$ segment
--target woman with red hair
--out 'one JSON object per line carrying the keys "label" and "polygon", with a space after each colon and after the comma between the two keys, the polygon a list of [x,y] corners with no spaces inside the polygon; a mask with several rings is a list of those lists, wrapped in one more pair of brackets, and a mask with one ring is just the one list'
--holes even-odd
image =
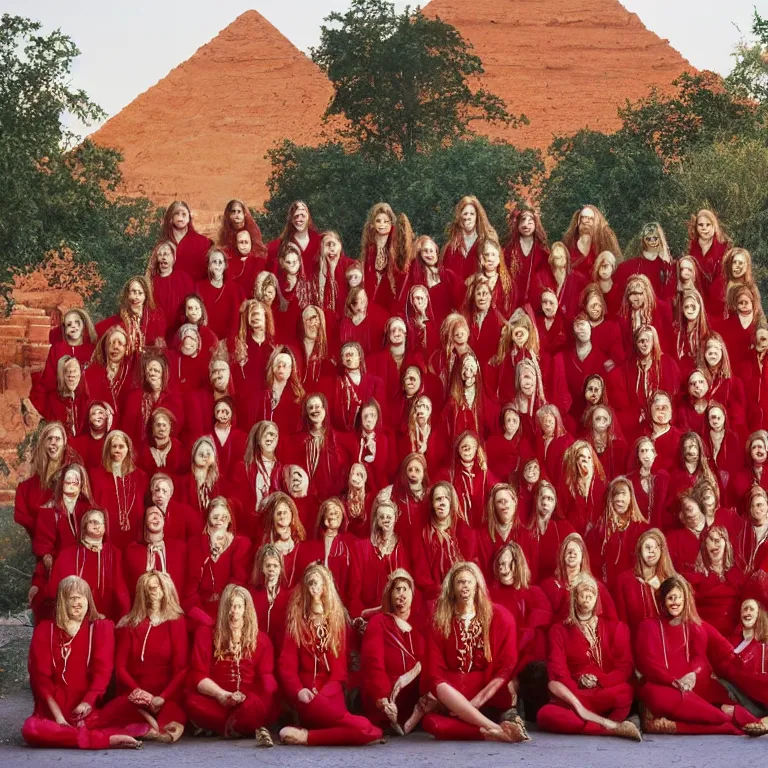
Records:
{"label": "woman with red hair", "polygon": [[278,267],[276,273],[278,288],[279,303],[273,304],[273,310],[278,341],[285,343],[296,344],[295,330],[303,309],[311,303],[314,297],[311,283],[307,278],[301,258],[299,246],[289,243],[278,260]]}
{"label": "woman with red hair", "polygon": [[[459,308],[464,292],[464,282],[453,272],[444,267],[437,244],[430,236],[422,235],[413,242],[413,260],[409,274],[409,294],[417,285],[426,288],[428,295],[428,305],[434,316],[435,323],[438,330],[447,316]],[[409,311],[406,307],[406,318]]]}
{"label": "woman with red hair", "polygon": [[456,205],[451,223],[447,226],[446,235],[447,240],[442,250],[441,261],[444,269],[454,274],[461,283],[479,270],[479,249],[489,237],[497,238],[495,230],[489,221],[485,210],[476,196],[468,195],[461,198]]}
{"label": "woman with red hair", "polygon": [[541,584],[545,580],[552,577],[558,567],[558,559],[563,541],[571,534],[576,533],[573,525],[568,521],[562,518],[557,509],[557,494],[553,485],[547,479],[539,479],[534,487],[532,516],[528,527],[531,531],[536,561],[538,565],[537,583]]}
{"label": "woman with red hair", "polygon": [[225,254],[227,258],[227,273],[229,280],[236,284],[245,297],[253,296],[257,275],[267,268],[267,261],[257,242],[255,247],[250,233],[246,228],[237,232],[235,239],[236,252],[229,251]]}
{"label": "woman with red hair", "polygon": [[344,313],[338,327],[338,339],[332,339],[332,346],[335,352],[337,345],[352,342],[358,343],[366,354],[373,353],[380,350],[383,331],[389,316],[383,308],[369,302],[369,291],[362,286],[357,286],[349,290],[344,307]]}
{"label": "woman with red hair", "polygon": [[179,321],[176,325],[177,331],[183,325],[189,324],[196,327],[201,340],[200,350],[205,358],[210,360],[214,356],[219,345],[219,339],[208,326],[208,312],[202,299],[197,293],[191,292],[185,297],[182,309],[180,313]]}
{"label": "woman with red hair", "polygon": [[592,205],[587,205],[576,210],[573,214],[567,229],[562,239],[569,252],[573,269],[588,279],[591,273],[598,255],[605,251],[609,251],[619,259],[621,253],[617,238],[601,211]]}
{"label": "woman with red hair", "polygon": [[368,538],[370,532],[370,515],[375,494],[369,489],[367,468],[362,463],[354,463],[350,468],[348,475],[347,487],[341,498],[345,506],[348,525],[347,530],[359,540]]}
{"label": "woman with red hair", "polygon": [[251,237],[252,249],[259,255],[266,255],[266,247],[263,243],[261,231],[246,204],[239,200],[233,198],[225,206],[217,239],[217,246],[224,249],[228,255],[233,256],[237,253],[236,237],[238,233],[244,230],[248,231]]}
{"label": "woman with red hair", "polygon": [[633,699],[632,673],[633,667],[629,633],[625,623],[602,616],[598,584],[590,575],[580,574],[570,590],[568,618],[550,628],[548,640],[548,659],[549,687],[552,700],[538,711],[537,722],[542,729],[557,733],[605,735],[641,741],[642,737],[634,723],[627,719]]}
{"label": "woman with red hair", "polygon": [[266,387],[264,391],[252,397],[251,415],[246,426],[265,420],[274,422],[280,431],[286,434],[292,434],[300,429],[301,417],[301,406],[305,393],[301,383],[295,358],[290,347],[283,345],[274,348],[266,365]]}
{"label": "woman with red hair", "polygon": [[165,210],[161,231],[161,238],[174,244],[176,252],[175,259],[178,269],[188,273],[193,281],[204,278],[206,270],[206,255],[211,245],[211,240],[196,231],[192,219],[191,210],[186,202],[176,200]]}
{"label": "woman with red hair", "polygon": [[532,293],[535,289],[534,277],[541,266],[546,263],[549,252],[546,234],[537,211],[528,205],[523,205],[512,208],[507,223],[509,235],[504,247],[504,254],[508,270],[515,284],[518,301],[523,303],[528,302],[533,298]]}
{"label": "woman with red hair", "polygon": [[356,538],[346,530],[347,526],[346,511],[344,505],[339,497],[331,497],[320,504],[317,514],[317,519],[314,533],[321,546],[322,554],[319,559],[332,573],[337,590],[343,602],[347,604],[351,578],[353,553],[356,543]]}
{"label": "woman with red hair", "polygon": [[[747,426],[746,405],[743,382],[735,375],[728,349],[739,350],[739,344],[746,344],[746,339],[728,347],[723,339],[718,333],[711,333],[704,341],[701,360],[702,370],[708,381],[709,386],[708,395],[709,400],[716,400],[724,405],[728,410],[730,421],[734,430],[743,437],[746,435]],[[734,357],[738,358],[740,353]]]}
{"label": "woman with red hair", "polygon": [[266,247],[268,255],[267,270],[275,272],[278,261],[289,244],[295,245],[298,249],[305,268],[309,269],[318,256],[321,250],[321,237],[312,218],[308,205],[304,201],[298,200],[291,203],[286,214],[285,224],[279,237],[269,242]]}

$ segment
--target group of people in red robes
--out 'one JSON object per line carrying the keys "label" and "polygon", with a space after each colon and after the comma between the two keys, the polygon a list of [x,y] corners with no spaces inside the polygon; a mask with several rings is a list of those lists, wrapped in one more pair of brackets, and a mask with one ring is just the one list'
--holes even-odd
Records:
{"label": "group of people in red robes", "polygon": [[528,721],[547,731],[642,739],[641,733],[768,733],[768,334],[749,252],[730,243],[714,211],[702,210],[692,217],[687,253],[673,258],[659,223],[644,224],[626,255],[601,211],[591,204],[577,210],[561,240],[550,243],[536,209],[515,205],[501,239],[476,196],[459,200],[443,243],[413,231],[406,215],[377,202],[365,221],[359,254],[348,255],[337,231],[319,231],[305,202],[291,204],[280,236],[267,244],[245,202],[228,202],[215,244],[195,230],[187,204],[172,202],[146,271],[126,283],[115,314],[95,324],[83,308],[68,309],[52,329],[47,363],[35,376],[30,399],[45,419],[33,450],[31,475],[16,488],[15,521],[26,529],[37,562],[28,597],[36,623],[28,661],[36,709],[22,731],[31,746],[136,747],[145,738],[171,743],[187,733],[254,738],[261,747],[282,743],[363,745],[422,728],[437,739],[526,741]]}

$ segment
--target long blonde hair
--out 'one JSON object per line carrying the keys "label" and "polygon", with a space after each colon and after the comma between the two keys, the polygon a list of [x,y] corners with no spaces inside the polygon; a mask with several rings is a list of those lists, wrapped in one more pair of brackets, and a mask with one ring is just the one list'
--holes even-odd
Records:
{"label": "long blonde hair", "polygon": [[468,571],[476,580],[475,606],[476,616],[482,627],[484,654],[485,658],[488,662],[492,662],[492,649],[490,641],[490,628],[494,613],[493,605],[489,596],[485,579],[480,569],[476,564],[471,562],[459,561],[453,565],[443,581],[440,593],[436,603],[434,615],[434,625],[438,632],[445,638],[449,637],[453,627],[453,622],[456,615],[456,600],[454,590],[454,583],[459,573]]}
{"label": "long blonde hair", "polygon": [[241,638],[241,658],[251,657],[257,646],[258,621],[251,594],[245,587],[234,584],[228,584],[223,590],[219,604],[213,640],[215,659],[222,659],[229,656],[232,637],[229,621],[229,613],[232,601],[236,597],[241,597],[245,605]]}
{"label": "long blonde hair", "polygon": [[382,596],[382,604],[381,602],[382,611],[387,614],[393,613],[391,596],[394,588],[399,581],[405,581],[409,586],[414,597],[415,595],[415,583],[413,578],[409,572],[403,568],[397,568],[389,574]]}
{"label": "long blonde hair", "polygon": [[[58,470],[64,465],[67,451],[67,436],[65,426],[59,421],[45,423],[39,434],[35,446],[32,462],[33,473],[39,477],[41,488],[50,488]],[[48,455],[45,444],[48,437],[53,430],[59,430],[62,436],[62,445],[61,456],[58,462],[51,461]]]}
{"label": "long blonde hair", "polygon": [[579,590],[584,589],[589,589],[595,595],[596,601],[595,608],[592,615],[599,615],[599,590],[597,581],[591,574],[585,573],[580,573],[574,580],[570,586],[569,595],[568,616],[564,623],[576,625],[578,622],[576,601]]}
{"label": "long blonde hair", "polygon": [[160,621],[163,622],[177,619],[184,615],[175,585],[168,574],[153,570],[141,574],[137,580],[135,596],[132,608],[119,622],[118,627],[128,626],[136,627],[149,617],[150,600],[148,595],[150,579],[157,578],[162,588],[163,594],[160,610]]}
{"label": "long blonde hair", "polygon": [[78,593],[86,598],[88,605],[85,620],[92,621],[99,619],[100,615],[97,610],[93,598],[91,588],[85,580],[75,575],[71,575],[63,578],[59,584],[57,591],[55,611],[55,622],[58,627],[64,629],[68,620],[67,606],[69,598],[73,595]]}

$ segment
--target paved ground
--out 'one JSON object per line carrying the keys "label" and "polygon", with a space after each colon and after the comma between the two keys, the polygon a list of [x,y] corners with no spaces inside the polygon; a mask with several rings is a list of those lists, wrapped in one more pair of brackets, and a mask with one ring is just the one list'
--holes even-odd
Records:
{"label": "paved ground", "polygon": [[187,738],[172,746],[148,744],[141,751],[77,752],[62,750],[33,750],[23,745],[19,733],[22,722],[32,709],[31,694],[17,693],[0,698],[0,764],[4,768],[21,765],[39,767],[68,765],[87,766],[105,766],[105,756],[111,765],[150,768],[169,757],[175,767],[194,768],[218,764],[230,766],[251,760],[258,766],[331,768],[337,766],[348,768],[389,768],[400,766],[424,768],[520,766],[535,768],[683,768],[731,768],[748,765],[757,768],[768,764],[768,738],[753,740],[742,737],[653,736],[638,744],[608,738],[556,736],[532,732],[533,741],[519,745],[500,745],[481,743],[440,743],[423,733],[414,734],[405,739],[392,737],[388,744],[359,748],[309,748],[277,746],[272,750],[255,749],[251,740],[233,742]]}

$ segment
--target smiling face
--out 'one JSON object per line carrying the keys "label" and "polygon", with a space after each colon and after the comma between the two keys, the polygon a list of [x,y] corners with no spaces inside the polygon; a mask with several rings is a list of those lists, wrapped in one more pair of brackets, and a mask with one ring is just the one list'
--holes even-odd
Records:
{"label": "smiling face", "polygon": [[753,463],[757,465],[764,465],[768,456],[768,447],[762,438],[755,438],[750,445],[750,457]]}
{"label": "smiling face", "polygon": [[384,237],[388,236],[391,232],[393,223],[388,214],[384,212],[376,214],[374,221],[374,229],[377,236]]}
{"label": "smiling face", "polygon": [[637,451],[637,455],[640,466],[644,469],[649,470],[652,466],[655,460],[657,454],[653,442],[649,440],[644,440],[639,445]]}
{"label": "smiling face", "polygon": [[664,600],[665,607],[668,614],[671,618],[677,618],[681,616],[685,607],[685,597],[683,592],[679,587],[675,586],[669,591]]}
{"label": "smiling face", "polygon": [[302,233],[307,229],[309,220],[309,212],[306,206],[302,203],[297,203],[295,206],[291,221],[295,229],[298,233]]}
{"label": "smiling face", "polygon": [[77,345],[83,340],[84,326],[83,320],[79,313],[75,312],[70,312],[64,315],[63,322],[64,335],[67,342],[72,345]]}
{"label": "smiling face", "polygon": [[61,459],[66,441],[64,433],[60,428],[53,428],[47,434],[44,442],[45,452],[49,460],[57,461]]}
{"label": "smiling face", "polygon": [[323,426],[326,416],[326,410],[322,400],[318,397],[310,397],[306,402],[306,411],[307,417],[311,425],[315,427]]}
{"label": "smiling face", "polygon": [[477,220],[477,212],[473,204],[467,204],[462,209],[460,213],[460,219],[461,227],[464,233],[469,235],[475,231]]}
{"label": "smiling face", "polygon": [[110,460],[114,463],[121,464],[126,458],[128,454],[128,446],[126,441],[122,435],[116,434],[111,440],[109,452]]}
{"label": "smiling face", "polygon": [[537,460],[533,460],[526,463],[523,469],[523,478],[525,482],[532,485],[538,482],[541,476],[540,467]]}
{"label": "smiling face", "polygon": [[156,506],[151,506],[146,510],[145,517],[145,526],[148,533],[155,534],[163,533],[165,519],[161,510]]}
{"label": "smiling face", "polygon": [[586,306],[586,313],[591,321],[596,322],[602,319],[604,312],[602,303],[597,295],[592,295],[588,300]]}
{"label": "smiling face", "polygon": [[747,260],[745,256],[742,252],[738,251],[733,256],[731,260],[731,273],[733,278],[738,280],[746,275],[747,267]]}
{"label": "smiling face", "polygon": [[391,506],[383,505],[378,508],[376,519],[378,527],[383,535],[388,536],[393,533],[396,519],[396,514],[394,509]]}
{"label": "smiling face", "polygon": [[436,266],[438,262],[438,249],[436,244],[432,239],[428,239],[423,242],[420,250],[421,258],[424,263],[425,264],[430,267]]}
{"label": "smiling face", "polygon": [[199,351],[200,341],[198,334],[190,329],[186,329],[182,338],[181,339],[179,349],[184,356],[195,357]]}
{"label": "smiling face", "polygon": [[707,535],[705,542],[706,549],[708,553],[711,563],[717,564],[722,562],[726,551],[726,540],[716,531],[710,531]]}
{"label": "smiling face", "polygon": [[757,601],[752,599],[748,599],[742,602],[740,615],[742,627],[746,629],[753,629],[757,621],[759,614],[759,607]]}
{"label": "smiling face", "polygon": [[443,522],[449,519],[451,512],[451,496],[449,490],[443,487],[438,487],[433,491],[432,498],[432,505],[435,517],[438,522]]}
{"label": "smiling face", "polygon": [[198,324],[202,318],[202,307],[200,303],[197,299],[191,298],[187,300],[185,307],[185,316],[188,322],[192,324]]}

